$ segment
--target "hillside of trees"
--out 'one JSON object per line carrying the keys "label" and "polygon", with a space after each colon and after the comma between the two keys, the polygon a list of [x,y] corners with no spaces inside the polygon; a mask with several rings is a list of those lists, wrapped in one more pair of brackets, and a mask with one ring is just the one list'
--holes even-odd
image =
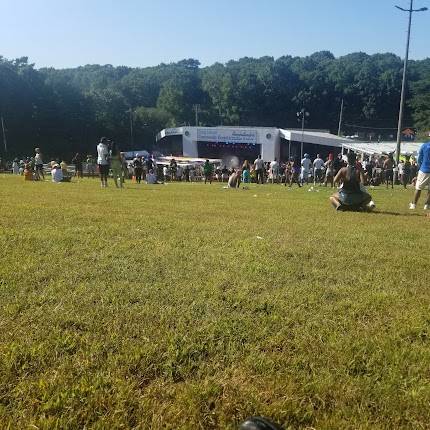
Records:
{"label": "hillside of trees", "polygon": [[[330,52],[323,51],[304,57],[280,57],[244,58],[224,64],[217,63],[209,67],[201,67],[198,60],[188,59],[175,63],[143,68],[115,67],[108,65],[91,65],[70,69],[36,68],[25,57],[11,60],[0,56],[0,112],[5,122],[8,145],[8,156],[31,154],[35,146],[41,146],[46,154],[67,155],[77,151],[92,152],[99,136],[107,135],[118,141],[123,149],[151,148],[157,132],[166,127],[195,123],[194,105],[200,105],[199,121],[200,125],[241,125],[298,127],[296,113],[303,105],[311,113],[306,128],[321,128],[337,131],[341,98],[345,100],[345,133],[350,134],[363,127],[375,128],[385,135],[395,133],[400,95],[402,68],[402,59],[391,53],[371,55],[356,52],[336,59]],[[430,59],[410,62],[408,94],[405,126],[415,127],[422,132],[430,129]],[[134,142],[130,139],[130,123],[132,119]]]}

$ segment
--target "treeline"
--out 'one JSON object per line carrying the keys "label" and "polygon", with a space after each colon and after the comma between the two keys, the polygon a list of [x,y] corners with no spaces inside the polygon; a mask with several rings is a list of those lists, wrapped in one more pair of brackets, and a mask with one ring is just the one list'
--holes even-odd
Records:
{"label": "treeline", "polygon": [[[25,57],[13,60],[0,57],[0,112],[5,122],[9,156],[30,153],[36,145],[42,147],[45,153],[66,155],[78,151],[91,151],[98,137],[102,135],[110,136],[117,140],[123,149],[152,148],[156,132],[166,127],[195,123],[195,109],[200,125],[244,125],[298,127],[296,113],[303,105],[310,113],[306,128],[321,128],[336,131],[341,99],[345,102],[345,125],[343,131],[348,135],[366,126],[385,136],[389,133],[394,134],[397,123],[402,71],[402,60],[393,54],[375,54],[355,53],[337,58],[325,50],[303,58],[287,56],[275,59],[271,57],[247,58],[202,68],[197,60],[189,59],[174,63],[144,68],[114,67],[110,65],[89,65],[71,69],[35,68]],[[430,129],[430,58],[420,61],[411,61],[409,71],[408,100],[406,111],[405,125],[415,127],[422,132]],[[131,125],[133,129],[133,143],[130,131]]]}

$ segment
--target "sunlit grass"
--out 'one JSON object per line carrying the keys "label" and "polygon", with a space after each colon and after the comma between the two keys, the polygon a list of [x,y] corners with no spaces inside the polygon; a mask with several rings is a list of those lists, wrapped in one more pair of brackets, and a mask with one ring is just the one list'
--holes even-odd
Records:
{"label": "sunlit grass", "polygon": [[429,221],[420,210],[411,214],[406,207],[413,191],[372,189],[379,213],[336,213],[328,204],[329,189],[317,192],[273,186],[252,186],[250,190],[224,190],[221,184],[173,184],[154,186],[127,184],[126,190],[100,189],[97,179],[68,184],[24,183],[20,177],[0,176],[1,217],[0,222],[0,416],[1,428],[41,428],[235,429],[240,421],[253,414],[268,415],[288,428],[350,429],[365,428],[428,428],[430,417],[430,330]]}

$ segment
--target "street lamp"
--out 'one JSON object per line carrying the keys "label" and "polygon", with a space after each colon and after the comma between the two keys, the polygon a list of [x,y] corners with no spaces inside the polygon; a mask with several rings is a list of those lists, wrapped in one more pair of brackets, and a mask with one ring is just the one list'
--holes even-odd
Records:
{"label": "street lamp", "polygon": [[419,9],[414,9],[413,6],[414,0],[410,0],[410,5],[409,9],[405,9],[399,6],[394,6],[400,10],[409,13],[409,17],[406,48],[406,53],[404,61],[401,95],[399,114],[398,123],[397,140],[396,155],[396,164],[398,164],[400,156],[402,135],[403,119],[405,98],[405,94],[407,75],[407,70],[409,54],[410,38],[411,32],[412,16],[414,12],[423,12],[428,10],[427,6]]}
{"label": "street lamp", "polygon": [[304,135],[305,119],[309,117],[310,115],[310,113],[305,110],[307,109],[303,108],[302,108],[300,112],[297,112],[297,117],[299,122],[301,119],[302,125],[301,144],[301,159],[303,159],[303,153],[304,139]]}

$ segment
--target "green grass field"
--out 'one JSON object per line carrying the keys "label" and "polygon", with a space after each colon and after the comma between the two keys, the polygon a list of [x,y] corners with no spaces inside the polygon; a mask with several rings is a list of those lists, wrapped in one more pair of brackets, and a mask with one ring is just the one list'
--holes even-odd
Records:
{"label": "green grass field", "polygon": [[69,184],[25,183],[22,179],[4,175],[0,177],[1,218],[0,225],[0,429],[236,429],[241,420],[255,414],[271,417],[289,429],[425,429],[430,427],[430,331],[429,220],[421,210],[407,212],[412,190],[371,189],[377,208],[376,213],[336,213],[328,204],[329,189],[318,192],[273,186],[252,186],[250,190],[224,190],[220,184],[173,184],[154,186],[127,184],[126,190],[100,189],[98,179]]}

